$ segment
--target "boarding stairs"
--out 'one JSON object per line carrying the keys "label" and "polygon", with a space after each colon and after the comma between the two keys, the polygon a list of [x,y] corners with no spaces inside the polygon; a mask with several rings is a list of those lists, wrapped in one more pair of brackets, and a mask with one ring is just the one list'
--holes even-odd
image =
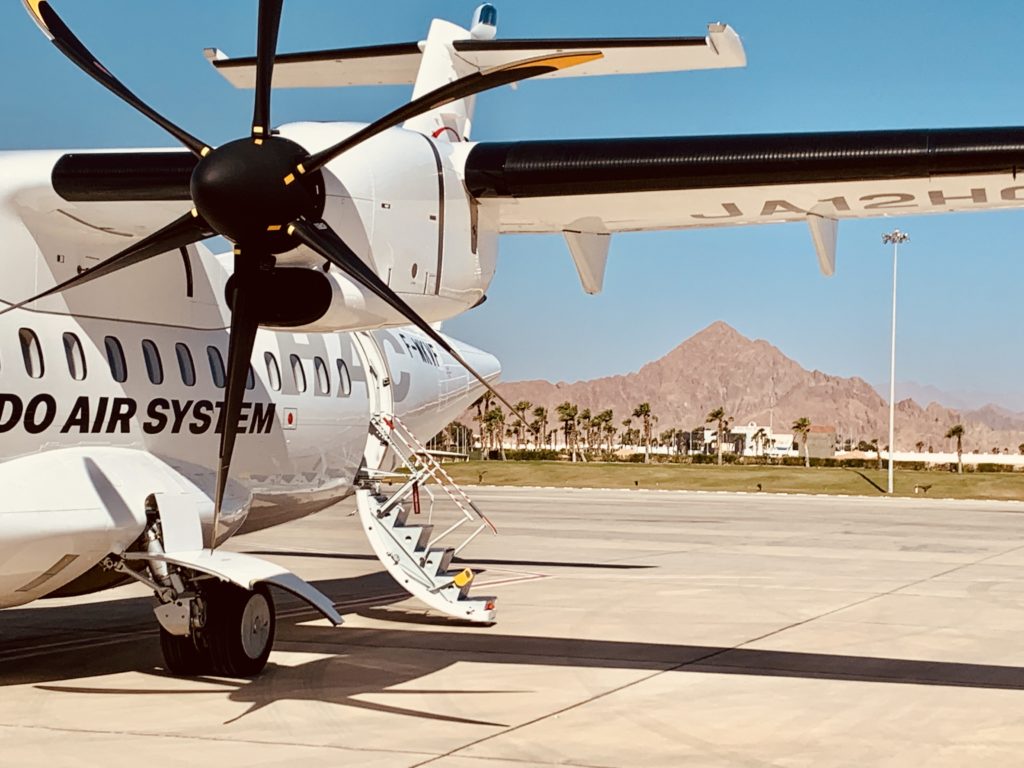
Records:
{"label": "boarding stairs", "polygon": [[[475,576],[471,569],[452,567],[452,559],[484,531],[497,532],[494,526],[408,428],[395,415],[375,414],[370,421],[370,436],[391,452],[396,461],[396,472],[364,471],[356,496],[360,521],[374,551],[392,577],[413,596],[437,611],[472,623],[491,624],[496,620],[495,597],[470,596]],[[400,484],[397,490],[384,492],[384,481]]]}

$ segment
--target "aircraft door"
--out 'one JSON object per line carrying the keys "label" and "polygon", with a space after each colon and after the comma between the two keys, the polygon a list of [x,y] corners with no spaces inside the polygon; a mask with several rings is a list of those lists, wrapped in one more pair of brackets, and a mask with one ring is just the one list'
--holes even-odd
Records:
{"label": "aircraft door", "polygon": [[[352,333],[355,349],[365,373],[368,393],[369,415],[381,414],[387,417],[394,416],[394,401],[393,390],[386,358],[383,351],[370,332],[363,331]],[[386,449],[372,434],[368,434],[364,456],[367,468],[380,469],[386,457]]]}

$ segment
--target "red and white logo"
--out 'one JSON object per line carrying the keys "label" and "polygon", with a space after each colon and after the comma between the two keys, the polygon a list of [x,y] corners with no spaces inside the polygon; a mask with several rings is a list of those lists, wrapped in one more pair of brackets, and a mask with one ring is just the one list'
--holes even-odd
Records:
{"label": "red and white logo", "polygon": [[297,408],[284,408],[282,411],[282,428],[288,430],[293,430],[297,428]]}

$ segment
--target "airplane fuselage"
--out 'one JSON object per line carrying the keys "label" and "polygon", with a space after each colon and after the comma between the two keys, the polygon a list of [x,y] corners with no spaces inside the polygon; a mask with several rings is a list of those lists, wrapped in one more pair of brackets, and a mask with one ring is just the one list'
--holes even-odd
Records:
{"label": "airplane fuselage", "polygon": [[[0,480],[8,490],[0,499],[0,607],[23,603],[54,592],[88,591],[94,581],[74,582],[92,571],[105,555],[131,544],[145,526],[142,490],[147,482],[156,489],[175,476],[199,511],[205,527],[213,517],[208,494],[213,485],[223,402],[224,360],[228,337],[225,329],[147,323],[135,320],[18,310],[0,316]],[[241,530],[256,530],[314,512],[349,495],[366,453],[369,415],[381,409],[399,415],[417,434],[432,435],[466,407],[477,390],[462,367],[415,330],[402,328],[358,333],[297,333],[264,329],[258,333],[223,522],[221,538]],[[497,374],[495,359],[463,346],[481,371]],[[80,484],[68,477],[67,462],[87,467]],[[139,467],[125,460],[132,455],[146,458]],[[208,255],[194,264],[218,264]],[[29,486],[24,493],[16,492],[19,481]],[[97,503],[88,503],[94,488]]]}

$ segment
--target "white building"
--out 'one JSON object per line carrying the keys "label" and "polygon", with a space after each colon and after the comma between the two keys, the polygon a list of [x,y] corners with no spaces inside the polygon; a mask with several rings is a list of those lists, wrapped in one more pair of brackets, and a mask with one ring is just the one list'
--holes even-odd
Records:
{"label": "white building", "polygon": [[742,456],[763,456],[781,457],[794,455],[793,447],[794,435],[787,433],[777,433],[769,426],[763,426],[751,422],[744,426],[738,425],[731,427],[729,431],[733,435],[743,437],[743,447]]}

